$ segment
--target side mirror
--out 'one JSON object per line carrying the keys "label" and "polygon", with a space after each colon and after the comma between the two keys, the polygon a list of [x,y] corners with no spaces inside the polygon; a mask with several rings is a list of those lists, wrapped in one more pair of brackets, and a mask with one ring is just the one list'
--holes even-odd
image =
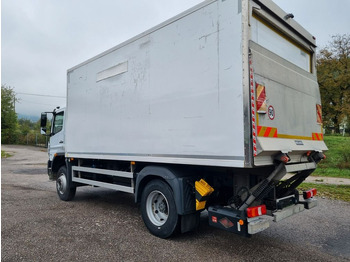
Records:
{"label": "side mirror", "polygon": [[47,135],[46,134],[47,129],[42,127],[40,132],[42,136],[43,135]]}
{"label": "side mirror", "polygon": [[45,128],[45,133],[46,132],[46,128],[44,127],[46,127],[47,123],[47,113],[41,113],[41,128]]}

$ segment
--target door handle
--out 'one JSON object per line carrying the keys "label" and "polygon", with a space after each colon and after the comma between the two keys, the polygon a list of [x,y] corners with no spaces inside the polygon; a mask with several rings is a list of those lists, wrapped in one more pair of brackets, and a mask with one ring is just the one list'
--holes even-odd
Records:
{"label": "door handle", "polygon": [[62,140],[60,141],[59,142],[59,143],[63,143],[65,141]]}

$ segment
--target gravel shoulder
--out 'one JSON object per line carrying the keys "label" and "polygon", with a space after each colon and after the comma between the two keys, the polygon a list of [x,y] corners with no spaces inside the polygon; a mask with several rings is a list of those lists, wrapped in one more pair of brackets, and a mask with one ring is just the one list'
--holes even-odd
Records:
{"label": "gravel shoulder", "polygon": [[63,202],[58,199],[55,189],[55,182],[49,181],[46,172],[47,153],[45,149],[17,146],[2,146],[2,150],[15,153],[13,157],[2,159],[1,192],[1,233],[1,261],[180,261],[306,261],[350,261],[350,203],[320,198],[318,207],[277,223],[271,223],[270,228],[250,238],[245,238],[209,227],[207,223],[208,216],[203,213],[199,230],[165,240],[154,237],[148,232],[141,219],[139,208],[134,202],[133,195],[100,188],[84,187],[78,188],[76,198],[70,202]]}
{"label": "gravel shoulder", "polygon": [[[310,183],[322,184],[339,185],[350,185],[350,179],[343,178],[329,177],[310,176],[305,179],[305,182]],[[288,179],[288,178],[292,177],[292,174],[287,174],[284,178]]]}

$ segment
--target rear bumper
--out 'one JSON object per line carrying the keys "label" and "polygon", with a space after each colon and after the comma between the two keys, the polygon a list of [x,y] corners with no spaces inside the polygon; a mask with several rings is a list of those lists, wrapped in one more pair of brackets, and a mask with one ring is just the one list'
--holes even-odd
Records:
{"label": "rear bumper", "polygon": [[287,174],[288,173],[294,173],[299,171],[308,170],[316,169],[317,166],[315,162],[308,162],[310,163],[305,163],[295,164],[287,165],[285,166]]}
{"label": "rear bumper", "polygon": [[285,208],[281,210],[276,211],[278,212],[273,213],[273,218],[274,222],[278,222],[284,219],[299,213],[303,211],[304,211],[304,205],[300,204],[295,205],[291,206]]}
{"label": "rear bumper", "polygon": [[261,232],[266,229],[270,226],[268,219],[264,217],[248,218],[246,217],[245,212],[223,207],[209,207],[208,209],[209,225],[227,231],[240,235],[248,237],[254,234]]}
{"label": "rear bumper", "polygon": [[[214,206],[216,207],[208,207],[208,213],[209,225],[220,229],[244,236],[249,237],[254,234],[261,232],[268,228],[269,228],[271,218],[267,218],[266,216],[262,216],[253,218],[247,218],[245,212],[224,207]],[[302,201],[297,204],[286,207],[280,210],[274,212],[269,214],[273,217],[273,222],[278,222],[282,220],[297,214],[305,210],[306,209],[310,209],[317,206],[317,199],[309,199],[308,200]]]}
{"label": "rear bumper", "polygon": [[301,204],[304,204],[305,209],[310,209],[315,207],[319,204],[318,203],[317,199],[310,198],[312,199],[308,199],[304,201],[300,201]]}
{"label": "rear bumper", "polygon": [[300,201],[298,204],[286,207],[273,213],[272,212],[273,220],[274,222],[278,222],[286,218],[290,217],[303,211],[306,209],[310,209],[317,206],[318,201],[316,200],[318,199],[311,199],[304,201]]}
{"label": "rear bumper", "polygon": [[249,219],[248,220],[248,234],[255,234],[261,232],[266,229],[270,226],[269,220],[267,218],[261,217],[257,217],[259,218]]}

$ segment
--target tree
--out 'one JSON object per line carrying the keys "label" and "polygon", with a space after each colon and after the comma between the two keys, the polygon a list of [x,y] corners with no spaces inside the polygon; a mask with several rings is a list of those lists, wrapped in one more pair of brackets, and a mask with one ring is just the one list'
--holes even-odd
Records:
{"label": "tree", "polygon": [[2,143],[14,143],[16,142],[17,132],[17,116],[15,112],[15,102],[17,101],[14,93],[13,88],[2,85],[1,88],[1,139]]}
{"label": "tree", "polygon": [[325,127],[334,127],[335,132],[339,133],[340,125],[341,125],[349,121],[350,117],[350,35],[337,35],[332,37],[332,40],[327,47],[320,50],[317,61],[318,80],[322,99],[323,119]]}
{"label": "tree", "polygon": [[[32,120],[20,118],[18,121],[19,127],[20,127],[20,131],[22,135],[25,135],[31,132],[31,131],[35,131],[35,124],[37,124],[31,121]],[[39,128],[36,130],[40,130]]]}

